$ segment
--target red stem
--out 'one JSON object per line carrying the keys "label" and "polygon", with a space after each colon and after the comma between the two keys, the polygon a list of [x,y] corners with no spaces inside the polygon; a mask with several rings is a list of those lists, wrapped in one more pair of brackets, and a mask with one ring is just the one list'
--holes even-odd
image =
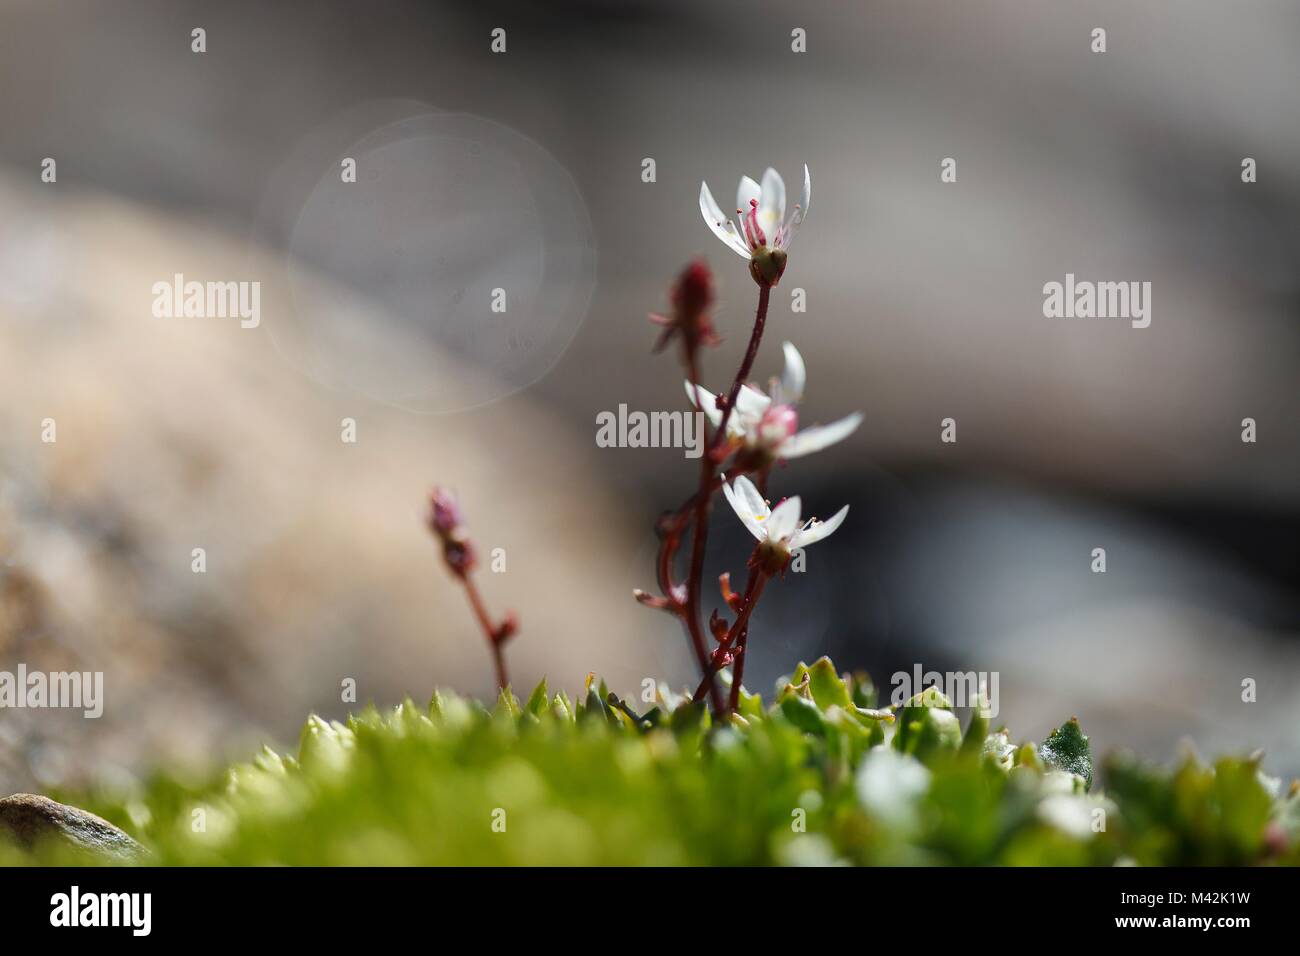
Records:
{"label": "red stem", "polygon": [[[699,612],[701,581],[703,562],[703,546],[707,533],[707,519],[713,488],[715,463],[711,451],[718,442],[718,434],[715,434],[709,448],[701,456],[701,470],[699,486],[694,499],[694,522],[690,570],[686,582],[687,594],[683,617],[694,650],[708,686],[708,693],[715,712],[721,712],[722,698],[713,675],[709,670],[709,656]],[[696,406],[703,414],[704,408],[699,382],[698,365],[694,350],[688,350],[686,363],[688,375],[696,390]]]}
{"label": "red stem", "polygon": [[[707,542],[709,512],[712,498],[724,479],[715,473],[726,458],[726,429],[741,387],[748,378],[757,355],[765,325],[770,296],[770,286],[760,284],[759,301],[754,325],[746,352],[724,405],[720,425],[702,455],[699,488],[667,522],[658,556],[657,575],[666,603],[665,608],[682,618],[704,679],[694,699],[700,700],[707,693],[715,713],[723,713],[723,702],[715,679],[718,668],[711,662],[700,613],[704,559]],[[680,587],[673,582],[673,560],[680,546],[683,533],[692,519],[694,524],[689,569],[685,583],[685,601],[680,596]],[[695,405],[704,413],[696,346],[690,339],[683,339],[683,353],[688,379],[695,389]],[[738,635],[728,634],[728,641]]]}
{"label": "red stem", "polygon": [[739,676],[743,674],[743,644],[747,637],[747,628],[749,619],[769,576],[757,568],[751,568],[740,610],[736,620],[720,644],[718,651],[709,666],[704,680],[697,690],[693,698],[697,702],[702,699],[707,688],[720,668],[723,652],[735,642],[741,657],[733,656],[733,685],[731,693],[731,709],[734,710],[738,697]]}
{"label": "red stem", "polygon": [[[754,324],[746,353],[733,381],[720,422],[708,452],[701,456],[701,479],[696,498],[690,563],[687,581],[687,598],[685,612],[688,628],[699,652],[704,646],[700,610],[703,570],[708,531],[708,522],[715,468],[719,464],[717,451],[726,447],[727,426],[741,387],[749,376],[758,352],[765,326],[770,296],[770,286],[761,283]],[[708,668],[706,654],[703,660],[706,669],[705,680],[715,712],[721,712],[722,702],[712,673]]]}
{"label": "red stem", "polygon": [[741,690],[747,644],[747,627],[738,637],[738,643],[733,665],[732,682],[728,703],[729,713],[736,713],[739,705],[739,694]]}
{"label": "red stem", "polygon": [[492,622],[477,588],[469,574],[465,573],[461,578],[472,609],[486,637],[493,656],[498,685],[501,690],[505,690],[509,683],[504,659],[503,642],[497,638],[498,629]]}
{"label": "red stem", "polygon": [[725,441],[726,428],[741,387],[749,377],[758,352],[765,325],[768,309],[771,286],[764,284],[760,284],[759,300],[756,312],[755,322],[746,353],[730,390],[719,427],[714,437],[715,449]]}

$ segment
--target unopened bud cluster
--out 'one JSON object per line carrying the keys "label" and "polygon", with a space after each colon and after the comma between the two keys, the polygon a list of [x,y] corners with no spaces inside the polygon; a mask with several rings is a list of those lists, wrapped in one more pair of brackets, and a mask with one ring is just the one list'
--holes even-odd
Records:
{"label": "unopened bud cluster", "polygon": [[443,488],[435,488],[430,497],[430,509],[428,519],[429,528],[442,544],[445,561],[450,571],[457,577],[465,578],[476,564],[475,552],[464,524],[463,514],[454,494]]}
{"label": "unopened bud cluster", "polygon": [[676,336],[680,338],[687,353],[692,355],[700,347],[717,345],[720,341],[708,312],[714,301],[713,278],[710,268],[703,259],[696,259],[685,268],[672,287],[670,298],[673,309],[671,317],[652,313],[651,320],[665,328],[653,350],[659,352]]}

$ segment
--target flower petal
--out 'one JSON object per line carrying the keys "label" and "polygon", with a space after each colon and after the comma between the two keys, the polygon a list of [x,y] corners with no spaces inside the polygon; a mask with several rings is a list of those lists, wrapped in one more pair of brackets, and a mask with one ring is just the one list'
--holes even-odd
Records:
{"label": "flower petal", "polygon": [[826,521],[813,521],[806,527],[795,533],[790,542],[791,550],[810,545],[830,536],[843,522],[849,510],[849,506],[845,505],[834,515]]}
{"label": "flower petal", "polygon": [[742,475],[736,478],[734,483],[747,506],[756,517],[765,520],[771,513],[767,503],[752,481]]}
{"label": "flower petal", "polygon": [[738,416],[742,423],[746,425],[756,424],[767,411],[771,403],[771,398],[760,391],[747,385],[742,385],[737,396],[734,418]]}
{"label": "flower petal", "polygon": [[784,500],[772,511],[770,516],[767,520],[767,537],[773,541],[786,541],[794,535],[799,525],[801,514],[801,500],[799,496],[794,496]]}
{"label": "flower petal", "polygon": [[802,398],[806,382],[806,367],[801,355],[793,344],[787,341],[783,343],[783,349],[785,362],[781,380],[781,398],[784,403],[797,404]]}
{"label": "flower petal", "polygon": [[788,251],[797,232],[807,215],[810,203],[810,174],[806,163],[804,169],[804,179],[800,203],[795,207],[788,220],[782,225],[774,242],[774,247]]}
{"label": "flower petal", "polygon": [[750,495],[757,496],[757,491],[749,480],[741,476],[736,478],[734,485],[723,482],[723,490],[728,502],[749,531],[760,541],[766,539],[767,531],[762,520],[766,516],[766,506],[758,495],[763,512],[762,517],[755,513]]}
{"label": "flower petal", "polygon": [[716,396],[701,386],[698,387],[698,395],[705,405],[700,409],[697,403],[697,386],[688,380],[684,384],[688,400],[692,405],[705,414],[715,429],[721,423],[722,411],[717,407]]}
{"label": "flower petal", "polygon": [[775,169],[770,167],[764,172],[761,182],[761,196],[758,217],[758,221],[770,242],[774,241],[785,219],[786,197],[785,185],[781,176]]}
{"label": "flower petal", "polygon": [[734,222],[723,214],[706,184],[702,182],[700,194],[700,207],[703,218],[717,237],[740,255],[747,259],[752,258],[749,249]]}
{"label": "flower petal", "polygon": [[740,181],[737,193],[737,210],[742,214],[749,214],[751,200],[759,200],[761,206],[762,192],[760,185],[748,176],[743,176]]}
{"label": "flower petal", "polygon": [[808,428],[787,439],[778,450],[778,457],[785,459],[798,458],[815,452],[841,441],[858,428],[863,419],[862,413],[854,413],[828,425],[819,425]]}

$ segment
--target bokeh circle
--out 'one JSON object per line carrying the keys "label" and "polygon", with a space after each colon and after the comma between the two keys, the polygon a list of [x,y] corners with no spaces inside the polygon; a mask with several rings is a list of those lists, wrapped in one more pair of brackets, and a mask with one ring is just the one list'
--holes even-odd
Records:
{"label": "bokeh circle", "polygon": [[[585,319],[595,285],[595,246],[586,206],[569,172],[542,146],[511,128],[479,116],[425,111],[384,121],[341,144],[339,130],[356,130],[358,112],[354,109],[342,125],[316,140],[316,173],[283,224],[293,314],[274,317],[270,324],[278,348],[313,377],[329,387],[422,413],[450,413],[489,403],[535,383],[557,363]],[[355,160],[355,182],[345,182],[342,171],[346,160]]]}

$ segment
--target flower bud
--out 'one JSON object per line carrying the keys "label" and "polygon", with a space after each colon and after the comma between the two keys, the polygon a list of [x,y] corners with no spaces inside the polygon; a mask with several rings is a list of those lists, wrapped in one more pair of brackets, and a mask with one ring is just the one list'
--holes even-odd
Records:
{"label": "flower bud", "polygon": [[720,340],[707,313],[713,302],[714,295],[712,274],[704,259],[697,259],[686,267],[675,282],[670,293],[670,298],[673,308],[672,317],[651,315],[651,320],[666,328],[653,349],[657,352],[661,350],[674,335],[680,335],[687,350],[692,352],[701,346],[717,344]]}
{"label": "flower bud", "polygon": [[757,431],[758,440],[762,447],[770,451],[777,449],[798,431],[798,415],[794,407],[787,404],[770,406],[760,420]]}
{"label": "flower bud", "polygon": [[430,529],[443,545],[444,558],[451,572],[458,577],[465,577],[476,563],[475,553],[464,525],[463,513],[455,496],[445,488],[435,488],[430,497],[430,508],[428,523]]}
{"label": "flower bud", "polygon": [[438,486],[430,495],[430,507],[429,524],[432,531],[441,538],[453,536],[463,525],[463,516],[456,498],[452,492]]}
{"label": "flower bud", "polygon": [[753,251],[750,266],[751,275],[760,286],[775,286],[779,281],[785,270],[787,262],[787,253],[782,249],[771,249],[765,246],[761,246]]}
{"label": "flower bud", "polygon": [[697,259],[688,265],[678,278],[672,291],[671,300],[679,316],[701,316],[712,305],[714,296],[712,274],[706,262],[702,259]]}

